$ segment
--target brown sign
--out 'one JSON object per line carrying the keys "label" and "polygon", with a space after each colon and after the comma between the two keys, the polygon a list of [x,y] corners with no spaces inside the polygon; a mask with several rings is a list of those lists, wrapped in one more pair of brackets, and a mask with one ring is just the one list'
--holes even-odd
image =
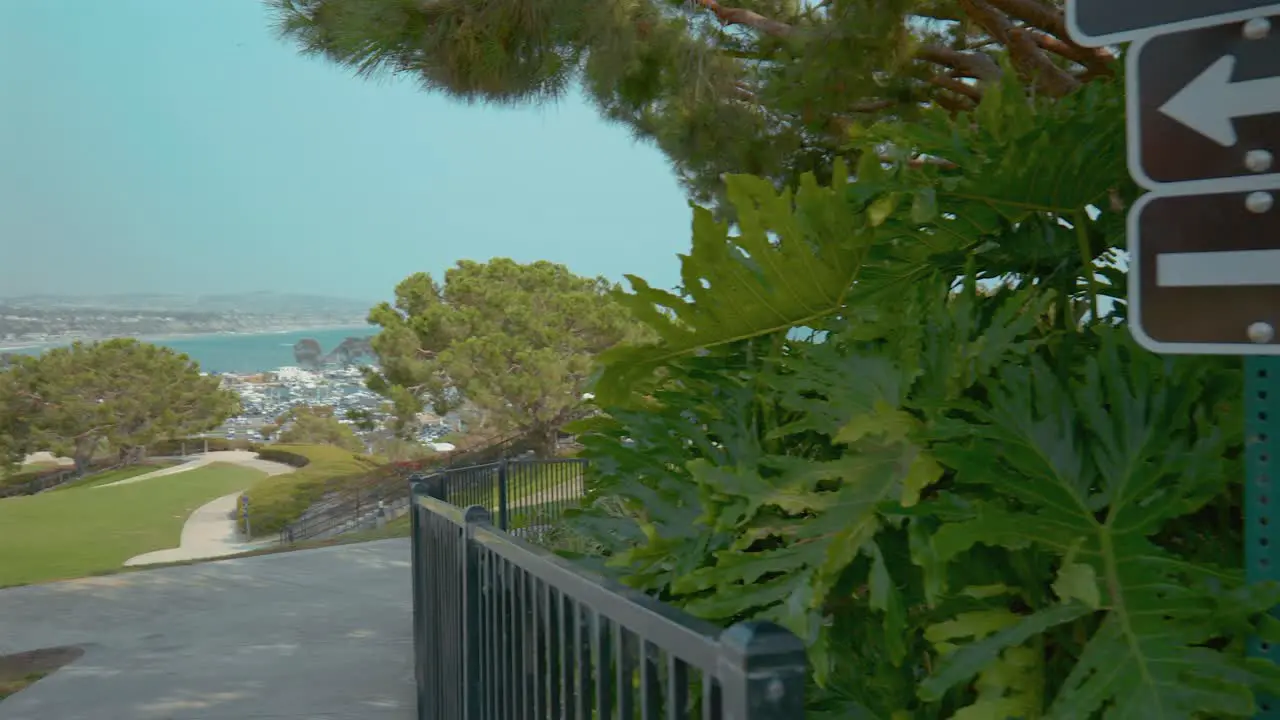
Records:
{"label": "brown sign", "polygon": [[1280,6],[1275,0],[1067,0],[1066,12],[1070,36],[1079,44],[1096,47],[1129,41],[1160,33],[1230,21],[1258,10]]}
{"label": "brown sign", "polygon": [[1131,210],[1129,221],[1130,278],[1129,297],[1130,328],[1138,342],[1154,352],[1193,354],[1280,354],[1280,186],[1269,190],[1205,195],[1146,195]]}
{"label": "brown sign", "polygon": [[1245,177],[1257,177],[1280,172],[1280,15],[1267,18],[1255,18],[1252,31],[1242,22],[1164,35],[1139,43],[1130,50],[1127,93],[1131,174],[1141,185],[1154,190],[1166,184]]}

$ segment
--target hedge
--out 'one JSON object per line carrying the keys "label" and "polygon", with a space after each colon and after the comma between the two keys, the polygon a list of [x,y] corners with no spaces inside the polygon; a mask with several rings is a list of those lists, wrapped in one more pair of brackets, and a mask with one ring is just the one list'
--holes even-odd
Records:
{"label": "hedge", "polygon": [[184,452],[191,453],[203,452],[206,441],[209,451],[252,450],[257,448],[256,444],[246,439],[231,440],[221,437],[213,437],[207,438],[195,437],[173,439],[158,441],[147,448],[147,454],[154,456],[172,456],[179,455]]}
{"label": "hedge", "polygon": [[311,458],[304,454],[283,449],[279,446],[260,448],[257,453],[259,459],[286,464],[296,468],[302,468],[307,466],[311,462]]}
{"label": "hedge", "polygon": [[[74,465],[43,467],[30,470],[23,470],[7,475],[0,475],[0,497],[27,494],[41,488],[41,482],[55,476],[65,474],[72,477],[75,473]],[[119,463],[113,459],[101,459],[90,462],[85,475],[103,471],[113,468]]]}
{"label": "hedge", "polygon": [[[304,512],[330,492],[357,485],[380,466],[366,458],[333,446],[317,445],[275,445],[258,451],[259,458],[287,464],[298,468],[295,472],[267,477],[255,482],[243,495],[248,497],[250,518],[254,536],[263,536],[279,532],[300,518]],[[242,533],[244,529],[242,516],[238,520]]]}

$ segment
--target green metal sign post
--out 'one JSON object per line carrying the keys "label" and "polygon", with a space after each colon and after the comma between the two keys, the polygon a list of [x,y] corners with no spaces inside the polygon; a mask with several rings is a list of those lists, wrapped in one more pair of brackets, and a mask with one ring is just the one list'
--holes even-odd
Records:
{"label": "green metal sign post", "polygon": [[[1275,510],[1280,498],[1274,490],[1278,486],[1273,482],[1280,470],[1280,401],[1280,356],[1250,356],[1245,358],[1245,403],[1246,423],[1245,552],[1247,581],[1251,583],[1272,580],[1280,580],[1280,559],[1276,554],[1280,516]],[[1280,720],[1280,698],[1258,697],[1258,720]],[[1252,654],[1280,662],[1280,647],[1253,639],[1249,649]]]}

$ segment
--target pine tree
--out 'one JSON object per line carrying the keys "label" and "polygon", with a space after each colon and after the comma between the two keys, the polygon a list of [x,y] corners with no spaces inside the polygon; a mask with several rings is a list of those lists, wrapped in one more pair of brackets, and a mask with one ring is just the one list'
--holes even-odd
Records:
{"label": "pine tree", "polygon": [[1012,68],[1032,93],[1060,98],[1091,79],[1113,74],[1114,58],[1108,50],[1078,47],[1067,34],[1060,0],[744,0],[731,6],[710,0],[273,0],[281,33],[304,49],[367,75],[388,71],[415,77],[425,89],[470,102],[509,104],[538,103],[561,97],[578,82],[604,115],[665,152],[695,199],[722,206],[722,173],[749,173],[790,185],[808,170],[825,180],[836,157],[855,154],[849,143],[851,133],[880,117],[910,118],[931,105],[958,111],[973,109],[988,85]]}

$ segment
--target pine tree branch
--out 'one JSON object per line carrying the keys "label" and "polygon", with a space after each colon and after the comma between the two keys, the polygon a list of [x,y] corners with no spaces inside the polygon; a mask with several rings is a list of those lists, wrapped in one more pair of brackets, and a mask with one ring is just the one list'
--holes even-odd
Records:
{"label": "pine tree branch", "polygon": [[1045,50],[1077,63],[1085,68],[1092,77],[1113,75],[1111,67],[1116,58],[1104,49],[1085,48],[1063,40],[1051,34],[1032,30],[1028,30],[1037,44]]}
{"label": "pine tree branch", "polygon": [[1080,81],[1066,71],[1058,67],[1037,44],[1027,29],[1016,26],[1010,18],[985,0],[959,0],[960,5],[970,17],[990,35],[1004,45],[1014,66],[1019,70],[1019,74],[1030,79],[1040,91],[1052,97],[1060,97],[1079,87]]}
{"label": "pine tree branch", "polygon": [[985,81],[997,81],[1004,75],[998,64],[987,55],[977,52],[966,52],[935,45],[923,45],[916,49],[916,57],[921,60],[950,68],[960,76]]}
{"label": "pine tree branch", "polygon": [[766,17],[758,13],[741,8],[723,7],[715,0],[694,0],[695,4],[711,11],[724,26],[741,25],[749,27],[774,37],[783,38],[791,37],[794,33],[795,28],[790,24]]}
{"label": "pine tree branch", "polygon": [[933,76],[927,81],[931,84],[969,98],[975,101],[980,101],[982,98],[982,94],[979,88],[964,82],[958,79],[944,76]]}
{"label": "pine tree branch", "polygon": [[1029,26],[1042,31],[1037,41],[1042,48],[1076,62],[1095,73],[1110,74],[1110,68],[1115,59],[1114,55],[1104,48],[1085,48],[1072,41],[1066,26],[1065,13],[1041,0],[986,0],[994,7]]}
{"label": "pine tree branch", "polygon": [[[1065,22],[1061,12],[1036,0],[959,0],[959,4],[967,16],[984,29],[993,41],[1004,46],[1020,75],[1031,80],[1040,92],[1053,97],[1064,96],[1079,87],[1082,80],[1055,64],[1049,53],[1074,61],[1087,69],[1087,78],[1108,74],[1112,57],[1104,50],[1099,52],[1081,47],[1056,35],[1060,31],[1066,37]],[[917,59],[950,68],[955,76],[986,81],[997,81],[1003,75],[993,58],[981,52],[957,50],[936,45],[922,45],[916,52]],[[747,9],[722,6],[717,0],[693,0],[697,5],[712,12],[723,25],[743,25],[777,38],[793,38],[797,30],[794,26]],[[978,99],[980,90],[966,86],[964,90],[947,88],[970,100]],[[1011,16],[1029,24],[1045,28],[1045,32],[1015,24]],[[961,107],[968,103],[952,102],[954,106]]]}

